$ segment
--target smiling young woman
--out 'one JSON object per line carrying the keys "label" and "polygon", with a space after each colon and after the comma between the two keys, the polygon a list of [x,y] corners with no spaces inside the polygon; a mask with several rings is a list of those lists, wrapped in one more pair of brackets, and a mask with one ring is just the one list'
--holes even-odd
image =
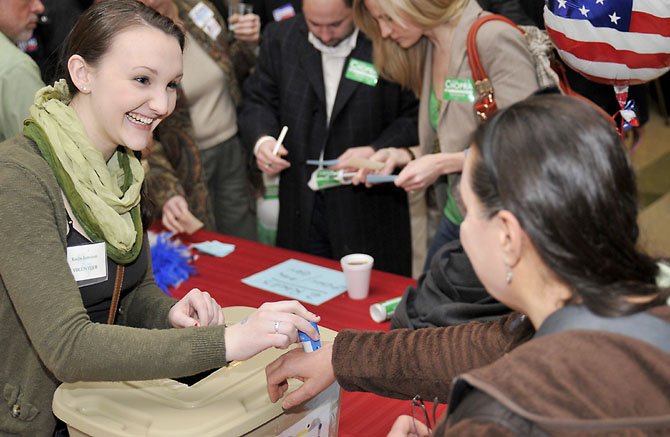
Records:
{"label": "smiling young woman", "polygon": [[0,204],[3,208],[0,230],[0,320],[3,355],[0,361],[0,387],[5,395],[0,410],[0,435],[52,435],[57,424],[51,410],[53,393],[60,382],[103,380],[131,380],[181,377],[224,366],[231,360],[245,359],[269,347],[285,347],[298,340],[297,329],[319,338],[309,321],[319,320],[296,301],[265,304],[244,322],[225,327],[220,305],[207,293],[194,288],[179,302],[163,293],[154,282],[145,231],[150,215],[142,192],[144,173],[136,155],[147,146],[154,128],[174,110],[177,84],[181,77],[184,34],[174,22],[135,0],[116,0],[97,3],[81,16],[70,35],[62,62],[66,78],[38,91],[22,134],[0,144]]}

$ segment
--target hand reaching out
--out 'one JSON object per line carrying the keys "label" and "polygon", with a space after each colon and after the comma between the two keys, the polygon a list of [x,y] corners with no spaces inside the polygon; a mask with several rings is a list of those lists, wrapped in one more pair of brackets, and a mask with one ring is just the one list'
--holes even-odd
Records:
{"label": "hand reaching out", "polygon": [[314,340],[319,340],[319,335],[309,321],[318,322],[320,318],[307,310],[304,306],[297,301],[279,301],[281,302],[264,303],[253,313],[242,321],[225,329],[226,361],[247,359],[270,347],[275,347],[285,349],[291,344],[298,341],[298,329]]}
{"label": "hand reaching out", "polygon": [[295,378],[304,382],[300,387],[287,395],[282,403],[283,409],[288,409],[312,398],[320,393],[336,381],[331,361],[333,344],[328,342],[315,352],[307,353],[300,349],[295,349],[283,355],[266,367],[266,373],[269,397],[272,402],[279,400],[288,391],[288,378]]}

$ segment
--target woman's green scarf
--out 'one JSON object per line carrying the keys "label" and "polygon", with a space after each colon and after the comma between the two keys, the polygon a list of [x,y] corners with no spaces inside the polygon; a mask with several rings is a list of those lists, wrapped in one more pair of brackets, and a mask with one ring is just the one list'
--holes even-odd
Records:
{"label": "woman's green scarf", "polygon": [[79,118],[73,108],[68,105],[71,100],[65,79],[38,91],[30,111],[32,117],[24,122],[24,135],[33,140],[52,169],[60,186],[66,197],[76,218],[93,242],[106,241],[107,254],[115,263],[126,264],[135,260],[141,250],[143,233],[140,212],[140,192],[144,174],[141,164],[131,151],[120,146],[110,160],[105,162],[103,155],[92,143],[86,134]]}

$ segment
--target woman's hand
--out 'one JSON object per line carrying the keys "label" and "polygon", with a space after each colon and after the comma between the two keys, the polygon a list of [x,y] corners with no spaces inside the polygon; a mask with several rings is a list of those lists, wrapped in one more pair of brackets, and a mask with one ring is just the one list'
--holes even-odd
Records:
{"label": "woman's hand", "polygon": [[186,217],[189,211],[188,205],[186,199],[180,195],[175,195],[166,201],[163,206],[162,213],[162,223],[170,232],[181,233],[185,232],[185,225],[181,222],[182,218]]}
{"label": "woman's hand", "polygon": [[350,147],[336,159],[340,162],[336,166],[331,166],[330,169],[335,170],[343,170],[346,172],[350,172],[358,170],[358,167],[351,167],[348,161],[353,158],[358,158],[367,159],[375,153],[375,150],[370,146],[360,146],[356,147]]}
{"label": "woman's hand", "polygon": [[298,341],[298,329],[314,340],[318,340],[319,336],[316,330],[308,321],[318,322],[320,318],[307,310],[304,306],[297,301],[280,301],[261,305],[255,312],[237,324],[227,327],[225,333],[226,357],[227,361],[247,359],[268,348],[273,347],[284,349]]}
{"label": "woman's hand", "polygon": [[279,400],[288,390],[288,378],[294,378],[304,381],[302,385],[294,391],[288,394],[282,403],[283,409],[288,409],[312,398],[320,393],[336,381],[332,364],[332,343],[327,343],[322,348],[310,353],[306,353],[301,349],[295,349],[283,355],[266,367],[266,373],[269,397],[272,402]]}
{"label": "woman's hand", "polygon": [[221,308],[217,302],[212,298],[208,292],[203,292],[195,287],[170,309],[168,315],[168,319],[171,325],[176,328],[180,328],[198,326],[206,326],[221,325],[225,323],[224,316]]}
{"label": "woman's hand", "polygon": [[396,186],[400,187],[408,191],[415,191],[423,189],[431,185],[436,181],[438,177],[444,174],[458,173],[462,172],[465,156],[465,152],[455,152],[453,153],[436,153],[422,156],[410,162],[400,173],[395,182]]}
{"label": "woman's hand", "polygon": [[415,420],[412,416],[406,415],[400,415],[395,421],[387,437],[427,437],[431,435],[427,426],[418,420]]}
{"label": "woman's hand", "polygon": [[445,154],[439,153],[422,156],[408,163],[405,167],[399,174],[394,184],[408,191],[417,191],[425,188],[433,184],[442,173],[441,164]]}
{"label": "woman's hand", "polygon": [[190,212],[186,199],[180,195],[176,195],[167,200],[163,206],[162,215],[162,222],[165,227],[172,232],[179,233],[186,233],[191,234],[199,229],[203,227],[203,223]]}
{"label": "woman's hand", "polygon": [[377,150],[374,154],[369,157],[370,160],[384,163],[384,167],[378,171],[374,171],[369,169],[360,169],[352,180],[353,184],[357,185],[364,182],[368,188],[373,185],[366,182],[367,175],[373,173],[373,174],[388,175],[392,173],[396,167],[403,167],[410,162],[411,158],[408,152],[400,148],[389,147]]}

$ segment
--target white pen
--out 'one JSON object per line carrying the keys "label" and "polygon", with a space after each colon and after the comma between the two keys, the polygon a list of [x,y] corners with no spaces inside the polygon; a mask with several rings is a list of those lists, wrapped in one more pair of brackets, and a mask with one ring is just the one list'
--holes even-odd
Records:
{"label": "white pen", "polygon": [[287,126],[283,126],[283,127],[277,140],[277,142],[274,148],[273,149],[272,154],[276,156],[279,151],[279,150],[286,135],[288,128]]}

